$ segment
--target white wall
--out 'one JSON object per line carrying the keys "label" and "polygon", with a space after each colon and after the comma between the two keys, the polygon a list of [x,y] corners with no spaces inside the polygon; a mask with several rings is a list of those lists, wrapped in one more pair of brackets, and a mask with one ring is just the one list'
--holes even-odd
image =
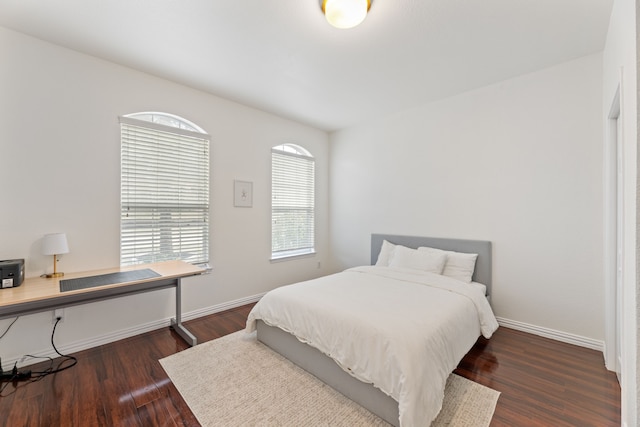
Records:
{"label": "white wall", "polygon": [[596,54],[376,120],[331,135],[331,202],[330,213],[332,252],[336,268],[369,263],[369,235],[374,232],[489,240],[493,242],[493,289],[492,302],[496,315],[504,319],[571,334],[601,343],[604,337],[602,203],[602,55]]}
{"label": "white wall", "polygon": [[[636,205],[638,201],[637,168],[637,70],[636,37],[637,33],[636,14],[636,3],[632,0],[616,0],[612,10],[606,44],[603,54],[603,117],[607,117],[617,90],[620,90],[620,116],[622,121],[623,167],[623,195],[624,201],[623,224],[624,229],[623,256],[623,312],[622,333],[623,337],[622,390],[622,420],[624,426],[637,426],[637,396],[638,380],[635,375],[639,372],[637,365],[637,282],[637,229],[638,225]],[[607,286],[614,286],[615,271],[609,259],[607,279]],[[607,342],[608,347],[615,345],[615,328],[613,333],[609,331]],[[610,153],[611,143],[605,139],[604,154]],[[609,323],[615,322],[615,313],[610,309]],[[611,185],[610,179],[605,174],[605,189]],[[611,156],[604,156],[606,161]]]}
{"label": "white wall", "polygon": [[[120,147],[118,115],[143,111],[160,111],[179,115],[197,124],[211,134],[211,252],[212,274],[183,281],[183,312],[189,314],[265,292],[277,286],[325,274],[328,255],[328,139],[327,133],[195,90],[0,28],[0,51],[3,57],[0,72],[0,182],[2,186],[2,205],[0,209],[0,259],[26,258],[26,276],[37,276],[51,269],[51,259],[40,254],[40,239],[45,233],[63,231],[67,233],[71,252],[60,257],[59,270],[69,272],[112,267],[119,264],[119,180]],[[293,261],[270,263],[270,147],[286,142],[299,143],[316,157],[317,185],[317,256]],[[62,350],[94,339],[99,340],[153,324],[174,314],[173,290],[166,290],[66,309],[65,319],[56,332],[56,343]],[[48,351],[52,316],[51,312],[22,317],[0,342],[0,355],[6,368],[10,361],[24,354]],[[254,199],[252,208],[233,208],[233,179],[253,181]],[[7,327],[11,319],[0,320],[0,333]],[[317,268],[318,260],[324,264],[322,269]]]}

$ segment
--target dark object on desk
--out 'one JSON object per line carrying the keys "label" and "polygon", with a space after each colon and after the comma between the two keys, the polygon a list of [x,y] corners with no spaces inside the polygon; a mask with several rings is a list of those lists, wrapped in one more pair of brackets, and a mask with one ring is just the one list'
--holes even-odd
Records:
{"label": "dark object on desk", "polygon": [[60,280],[60,291],[63,292],[89,288],[106,285],[122,283],[159,277],[161,275],[150,269],[139,269],[141,270],[136,270],[112,273],[100,275],[77,278],[72,279]]}
{"label": "dark object on desk", "polygon": [[24,259],[14,259],[12,260],[6,260],[0,261],[0,288],[9,288],[16,287],[21,285],[24,279]]}

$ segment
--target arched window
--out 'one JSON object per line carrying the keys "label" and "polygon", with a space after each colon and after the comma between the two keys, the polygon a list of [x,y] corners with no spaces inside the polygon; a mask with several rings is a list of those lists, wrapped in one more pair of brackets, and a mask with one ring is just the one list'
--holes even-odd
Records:
{"label": "arched window", "polygon": [[315,221],[315,160],[308,151],[298,145],[290,144],[282,144],[272,148],[272,259],[278,259],[315,253],[314,225]]}
{"label": "arched window", "polygon": [[121,137],[121,265],[128,265],[179,259],[196,264],[206,264],[209,260],[209,135],[196,125],[180,117],[166,113],[144,112],[120,117]]}

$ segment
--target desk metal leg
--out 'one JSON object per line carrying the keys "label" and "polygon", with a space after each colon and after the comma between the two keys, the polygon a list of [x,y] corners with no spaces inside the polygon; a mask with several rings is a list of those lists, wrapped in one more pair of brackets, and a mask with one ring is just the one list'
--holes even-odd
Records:
{"label": "desk metal leg", "polygon": [[191,333],[186,328],[182,323],[181,308],[181,279],[178,277],[176,287],[176,315],[175,319],[171,319],[171,326],[189,345],[193,346],[197,345],[197,338]]}

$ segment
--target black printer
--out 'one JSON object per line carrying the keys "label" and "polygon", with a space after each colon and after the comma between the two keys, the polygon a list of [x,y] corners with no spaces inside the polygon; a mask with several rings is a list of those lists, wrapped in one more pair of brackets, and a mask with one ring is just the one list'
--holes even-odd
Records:
{"label": "black printer", "polygon": [[16,287],[21,285],[24,279],[24,259],[15,259],[11,260],[0,260],[0,288],[9,288]]}

